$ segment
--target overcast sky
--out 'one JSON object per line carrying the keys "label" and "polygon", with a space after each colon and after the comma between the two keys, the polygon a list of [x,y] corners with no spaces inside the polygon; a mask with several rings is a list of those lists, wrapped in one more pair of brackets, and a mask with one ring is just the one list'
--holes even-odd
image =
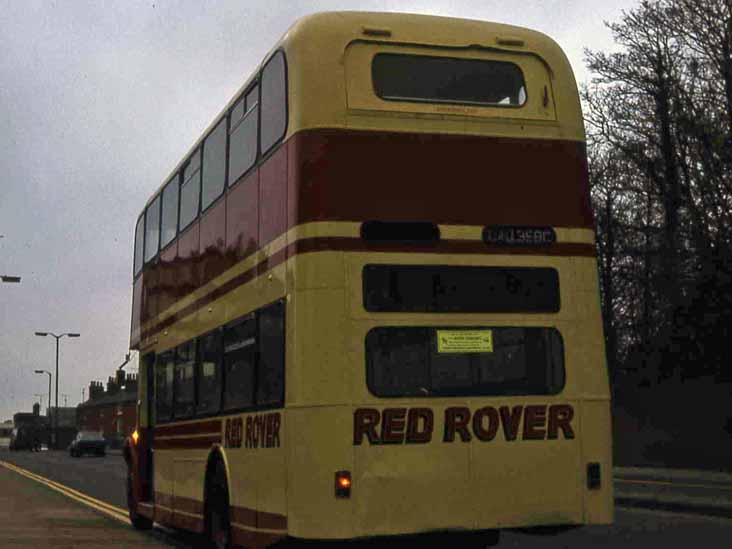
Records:
{"label": "overcast sky", "polygon": [[47,393],[47,377],[33,374],[35,368],[54,370],[54,339],[34,337],[34,331],[81,332],[81,339],[61,339],[60,393],[68,394],[68,405],[76,405],[91,379],[105,380],[122,361],[128,348],[131,301],[131,270],[134,223],[144,203],[279,38],[298,17],[315,11],[345,9],[412,12],[496,21],[538,29],[556,39],[568,55],[580,82],[590,78],[583,66],[583,48],[612,49],[611,38],[602,21],[615,20],[637,0],[553,0],[512,2],[487,0],[418,1],[356,0],[280,1],[272,0],[208,1],[43,2],[0,0],[0,236],[0,274],[22,275],[22,284],[0,284],[0,422],[18,411],[30,411],[36,393]]}

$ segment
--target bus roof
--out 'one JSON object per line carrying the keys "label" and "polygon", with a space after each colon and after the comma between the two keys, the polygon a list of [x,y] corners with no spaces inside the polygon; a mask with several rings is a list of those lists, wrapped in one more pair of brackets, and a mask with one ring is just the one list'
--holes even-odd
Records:
{"label": "bus roof", "polygon": [[[336,74],[322,75],[322,67],[341,65],[346,48],[353,42],[374,42],[382,44],[470,49],[535,55],[546,66],[551,78],[571,93],[558,95],[554,99],[557,104],[557,119],[567,126],[564,138],[584,140],[584,131],[574,77],[569,63],[564,53],[555,41],[543,33],[525,28],[494,22],[430,15],[389,12],[334,11],[316,13],[297,19],[276,44],[271,48],[244,83],[165,178],[145,204],[145,209],[162,190],[171,178],[181,170],[191,155],[257,77],[262,67],[277,50],[284,50],[287,61],[291,109],[285,140],[295,132],[314,127],[342,127],[332,109],[304,120],[293,97],[324,97],[311,88],[320,86],[319,82],[336,80]],[[293,85],[298,92],[293,94]]]}

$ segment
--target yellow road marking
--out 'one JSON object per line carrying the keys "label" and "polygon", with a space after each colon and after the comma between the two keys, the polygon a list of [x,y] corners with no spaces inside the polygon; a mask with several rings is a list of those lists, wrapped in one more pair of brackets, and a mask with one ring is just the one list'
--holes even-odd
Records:
{"label": "yellow road marking", "polygon": [[8,469],[42,484],[76,501],[94,509],[104,514],[127,524],[130,523],[127,511],[121,508],[112,505],[49,479],[8,462],[0,461],[0,465]]}
{"label": "yellow road marking", "polygon": [[711,488],[723,490],[732,490],[732,486],[723,486],[714,484],[712,485],[678,483],[674,482],[665,481],[643,480],[619,479],[615,478],[615,483],[642,484],[652,484],[673,486],[678,487],[701,488]]}

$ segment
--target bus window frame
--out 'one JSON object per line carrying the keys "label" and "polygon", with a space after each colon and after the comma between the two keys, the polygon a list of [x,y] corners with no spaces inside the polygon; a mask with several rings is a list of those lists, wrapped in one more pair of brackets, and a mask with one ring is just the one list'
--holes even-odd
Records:
{"label": "bus window frame", "polygon": [[[263,162],[274,154],[279,148],[288,132],[289,126],[290,99],[289,88],[289,66],[287,56],[283,48],[278,48],[265,60],[258,75],[259,93],[259,120],[258,143],[258,149],[260,149],[260,155],[259,162]],[[267,66],[274,58],[278,54],[282,54],[283,64],[283,75],[285,95],[285,101],[284,118],[285,122],[282,134],[275,140],[266,151],[261,151],[261,123],[262,111],[261,107],[263,94],[262,93],[261,84],[263,72]]]}
{"label": "bus window frame", "polygon": [[[223,404],[223,398],[225,386],[224,381],[224,375],[225,371],[223,361],[224,327],[222,326],[203,334],[195,338],[196,344],[196,353],[194,369],[194,415],[191,417],[199,418],[215,416],[224,413]],[[202,365],[201,358],[202,340],[212,336],[218,336],[218,344],[216,350],[216,366],[219,370],[218,405],[215,410],[211,410],[206,412],[199,412],[200,396],[200,374]]]}
{"label": "bus window frame", "polygon": [[[443,325],[427,324],[423,325],[405,324],[384,324],[375,326],[367,330],[363,336],[364,381],[370,396],[379,399],[444,398],[455,398],[459,399],[509,397],[554,397],[562,394],[567,386],[567,359],[565,338],[562,332],[557,326],[545,325],[516,326],[508,325]],[[554,391],[539,392],[515,391],[508,391],[484,393],[474,392],[452,392],[448,391],[435,393],[428,391],[423,394],[401,394],[389,395],[379,394],[374,388],[369,375],[370,361],[367,343],[368,336],[373,332],[385,328],[399,328],[403,329],[418,328],[433,330],[441,329],[446,330],[494,329],[515,328],[534,329],[538,328],[553,331],[558,335],[561,359],[562,381],[561,385]]]}
{"label": "bus window frame", "polygon": [[[133,242],[133,281],[137,279],[142,273],[145,265],[144,258],[145,223],[145,217],[146,207],[138,217],[135,224],[135,234]],[[140,265],[139,269],[136,269],[137,260],[136,249],[136,244],[138,233],[138,229],[141,230],[142,235],[142,239],[140,253]],[[139,224],[142,219],[141,227]]]}
{"label": "bus window frame", "polygon": [[[160,363],[159,358],[169,354],[173,359],[172,401],[170,414],[168,418],[160,420],[157,413],[157,380],[153,392],[152,407],[155,411],[155,425],[202,419],[227,415],[284,409],[286,400],[287,364],[287,327],[286,300],[281,297],[244,315],[191,339],[180,343],[172,348],[156,354],[155,373],[157,377],[157,368]],[[253,405],[249,406],[226,408],[225,403],[226,377],[225,356],[225,334],[226,330],[247,321],[254,322],[256,341],[254,370]],[[280,302],[282,318],[282,392],[280,401],[266,404],[257,404],[257,399],[260,359],[260,351],[259,344],[260,340],[259,317],[261,311],[275,305]],[[218,331],[220,332],[220,341],[217,350],[218,354],[217,358],[221,370],[221,381],[219,389],[219,405],[217,410],[204,413],[198,412],[199,398],[199,381],[201,340]],[[175,409],[177,401],[176,366],[178,361],[177,348],[191,341],[195,342],[194,380],[194,393],[193,413],[184,417],[176,417]]]}
{"label": "bus window frame", "polygon": [[[201,154],[201,187],[199,201],[199,213],[198,217],[202,217],[205,213],[211,209],[227,194],[229,169],[229,139],[230,125],[228,112],[224,116],[217,120],[210,132],[204,136],[200,144]],[[224,184],[218,196],[203,208],[203,193],[205,165],[204,159],[206,143],[209,138],[217,129],[223,121],[225,129],[224,171]]]}
{"label": "bus window frame", "polygon": [[[261,90],[259,90],[261,71],[255,74],[254,81],[249,84],[233,103],[231,108],[226,112],[227,126],[227,142],[226,153],[227,163],[225,189],[227,190],[236,187],[238,183],[246,179],[252,171],[258,168],[261,162],[260,147],[261,121]],[[250,113],[247,104],[247,98],[250,92],[256,88],[258,91],[258,97],[256,119],[256,149],[254,158],[251,165],[244,170],[233,182],[229,181],[231,173],[231,133],[237,130],[245,120]],[[242,117],[232,125],[232,114],[236,105],[242,102],[244,104]]]}
{"label": "bus window frame", "polygon": [[[372,90],[375,97],[382,101],[401,103],[412,103],[434,105],[454,105],[466,107],[510,109],[516,110],[525,108],[530,101],[529,91],[525,74],[522,68],[519,64],[512,61],[503,61],[495,59],[482,59],[462,57],[455,57],[448,55],[431,55],[408,53],[399,53],[388,51],[383,51],[372,54],[370,61],[370,70]],[[477,61],[498,63],[514,66],[519,71],[523,83],[524,95],[524,102],[516,105],[510,104],[473,102],[453,100],[436,100],[413,98],[409,98],[387,97],[380,95],[376,87],[374,75],[374,62],[377,56],[390,56],[417,57],[441,59],[449,59],[459,61]]]}
{"label": "bus window frame", "polygon": [[[179,171],[170,178],[163,188],[160,194],[161,196],[160,234],[160,244],[161,244],[159,252],[161,253],[167,250],[177,239],[179,235],[179,231],[178,229],[180,217],[180,182],[181,172]],[[164,245],[162,245],[163,213],[162,207],[164,200],[166,189],[172,185],[176,185],[178,188],[178,198],[176,208],[175,235]]]}
{"label": "bus window frame", "polygon": [[[154,421],[150,423],[154,426],[160,424],[170,423],[176,421],[174,416],[175,402],[175,364],[177,359],[176,346],[155,355],[155,361],[153,362],[154,376],[153,375],[154,382],[152,404],[153,415]],[[165,358],[167,362],[172,360],[172,370],[173,372],[170,389],[171,395],[170,409],[166,418],[161,419],[159,415],[158,402],[158,370],[161,366],[161,358]]]}
{"label": "bus window frame", "polygon": [[[201,212],[201,197],[202,175],[203,162],[202,149],[202,142],[189,154],[185,163],[180,171],[179,188],[178,224],[178,237],[193,225],[200,218]],[[196,213],[186,225],[182,226],[181,221],[181,217],[183,190],[184,186],[194,178],[192,177],[185,179],[185,172],[191,164],[191,159],[199,154],[199,168],[196,170],[198,179],[198,197]]]}
{"label": "bus window frame", "polygon": [[[146,207],[144,212],[145,220],[144,224],[145,226],[145,230],[143,234],[143,269],[149,264],[154,262],[157,258],[160,251],[161,223],[162,217],[162,193],[158,193],[153,198],[148,207]],[[156,249],[153,255],[148,259],[145,258],[146,254],[147,236],[147,214],[158,199],[158,219],[157,228],[158,240]]]}

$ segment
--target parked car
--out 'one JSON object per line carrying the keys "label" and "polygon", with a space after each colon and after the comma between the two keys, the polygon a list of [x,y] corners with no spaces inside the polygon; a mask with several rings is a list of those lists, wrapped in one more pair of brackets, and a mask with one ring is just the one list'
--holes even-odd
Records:
{"label": "parked car", "polygon": [[100,432],[90,431],[80,431],[72,442],[69,447],[69,452],[72,457],[79,457],[85,454],[93,454],[99,456],[105,456],[107,443],[106,441]]}
{"label": "parked car", "polygon": [[27,450],[36,451],[40,450],[41,444],[38,430],[29,426],[21,426],[12,430],[9,445],[9,450]]}

